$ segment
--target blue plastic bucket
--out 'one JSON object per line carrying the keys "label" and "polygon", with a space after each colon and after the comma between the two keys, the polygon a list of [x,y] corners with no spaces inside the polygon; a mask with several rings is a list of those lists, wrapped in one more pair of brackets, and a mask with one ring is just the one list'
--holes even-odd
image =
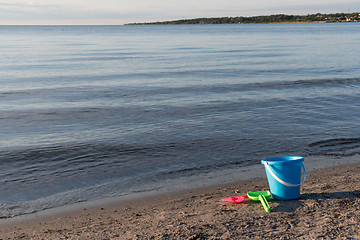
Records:
{"label": "blue plastic bucket", "polygon": [[[296,199],[300,198],[300,185],[305,181],[306,177],[306,172],[305,168],[303,164],[304,158],[299,156],[287,156],[285,157],[268,158],[261,161],[262,164],[264,164],[269,185],[271,193],[275,199],[284,200]],[[304,177],[302,181],[301,176],[302,168],[304,172]]]}

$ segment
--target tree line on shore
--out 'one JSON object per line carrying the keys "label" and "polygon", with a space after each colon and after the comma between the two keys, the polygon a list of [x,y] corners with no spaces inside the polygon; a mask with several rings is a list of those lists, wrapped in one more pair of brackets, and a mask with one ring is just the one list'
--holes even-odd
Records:
{"label": "tree line on shore", "polygon": [[267,23],[285,23],[308,22],[355,22],[360,21],[360,13],[342,13],[326,14],[316,13],[318,14],[298,15],[288,15],[282,14],[262,16],[246,17],[228,17],[206,18],[185,19],[179,20],[158,22],[142,23],[131,23],[127,25],[149,25],[147,24],[156,25],[156,24],[160,25],[193,24],[244,24]]}

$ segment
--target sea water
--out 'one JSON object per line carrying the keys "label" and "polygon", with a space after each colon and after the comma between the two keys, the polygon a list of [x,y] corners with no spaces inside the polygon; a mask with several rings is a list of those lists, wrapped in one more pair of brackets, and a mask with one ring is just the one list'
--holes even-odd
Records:
{"label": "sea water", "polygon": [[[190,188],[199,183],[206,185],[211,182],[203,177],[218,171],[256,168],[264,158],[288,155],[317,156],[352,156],[360,154],[360,23],[314,24],[305,24],[118,26],[0,26],[0,218],[6,218],[79,202],[111,197],[125,196],[140,192]],[[212,184],[219,180],[212,177]],[[226,181],[238,180],[234,177]]]}

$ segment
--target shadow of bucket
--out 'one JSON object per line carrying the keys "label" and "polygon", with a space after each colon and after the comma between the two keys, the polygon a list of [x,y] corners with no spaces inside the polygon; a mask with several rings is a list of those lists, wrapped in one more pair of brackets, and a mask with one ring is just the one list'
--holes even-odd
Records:
{"label": "shadow of bucket", "polygon": [[[287,156],[285,157],[268,158],[261,161],[261,162],[265,167],[270,190],[274,198],[280,200],[285,200],[296,199],[300,198],[300,185],[305,181],[306,177],[306,172],[305,168],[303,164],[304,158],[299,156]],[[303,168],[304,173],[304,177],[301,182],[301,174]]]}

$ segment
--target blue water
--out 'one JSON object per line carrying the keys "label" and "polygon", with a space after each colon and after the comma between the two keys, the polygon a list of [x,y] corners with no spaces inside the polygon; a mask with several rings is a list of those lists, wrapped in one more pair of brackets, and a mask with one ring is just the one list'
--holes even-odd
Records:
{"label": "blue water", "polygon": [[352,156],[360,153],[360,23],[335,23],[331,24],[290,24],[159,26],[0,26],[0,219],[84,201],[89,201],[101,198],[127,195],[133,192],[161,189],[165,181],[190,178],[202,182],[201,173],[258,165],[261,158],[286,155],[313,155]]}

